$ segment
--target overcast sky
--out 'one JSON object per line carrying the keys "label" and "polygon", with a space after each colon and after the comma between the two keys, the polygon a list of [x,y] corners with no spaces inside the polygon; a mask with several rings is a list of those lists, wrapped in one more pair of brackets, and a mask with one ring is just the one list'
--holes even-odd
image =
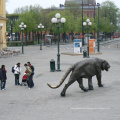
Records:
{"label": "overcast sky", "polygon": [[[43,8],[47,8],[53,6],[53,5],[57,7],[59,7],[59,4],[64,4],[65,2],[65,0],[8,0],[8,2],[6,4],[6,9],[10,15],[11,14],[13,13],[15,9],[21,7],[19,8],[26,6],[35,5],[39,5]],[[120,8],[119,5],[120,7],[120,0],[109,0],[115,3],[115,5],[118,5],[116,6]],[[103,2],[107,0],[96,0],[96,2],[102,3]]]}

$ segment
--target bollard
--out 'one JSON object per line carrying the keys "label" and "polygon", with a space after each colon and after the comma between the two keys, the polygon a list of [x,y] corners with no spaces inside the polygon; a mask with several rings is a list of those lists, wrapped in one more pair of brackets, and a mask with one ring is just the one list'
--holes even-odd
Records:
{"label": "bollard", "polygon": [[85,49],[83,52],[83,58],[86,58],[87,56],[87,51]]}
{"label": "bollard", "polygon": [[18,46],[18,43],[16,41],[15,46]]}
{"label": "bollard", "polygon": [[54,59],[51,59],[50,64],[50,71],[53,72],[55,71],[55,63]]}

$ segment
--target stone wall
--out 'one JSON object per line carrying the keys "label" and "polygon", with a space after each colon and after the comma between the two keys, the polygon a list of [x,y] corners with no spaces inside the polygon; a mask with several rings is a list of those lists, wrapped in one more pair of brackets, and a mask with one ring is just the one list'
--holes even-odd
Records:
{"label": "stone wall", "polygon": [[6,30],[6,19],[7,21],[6,14],[5,1],[6,0],[0,0],[0,23],[4,24],[3,25],[2,29],[0,29],[0,49],[8,47],[6,45],[6,34],[5,36]]}

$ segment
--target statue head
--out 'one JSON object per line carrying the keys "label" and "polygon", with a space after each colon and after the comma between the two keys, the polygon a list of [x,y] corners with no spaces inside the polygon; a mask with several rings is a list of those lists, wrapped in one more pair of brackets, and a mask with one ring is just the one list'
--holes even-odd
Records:
{"label": "statue head", "polygon": [[102,62],[101,70],[105,70],[108,71],[110,67],[109,63],[105,60]]}

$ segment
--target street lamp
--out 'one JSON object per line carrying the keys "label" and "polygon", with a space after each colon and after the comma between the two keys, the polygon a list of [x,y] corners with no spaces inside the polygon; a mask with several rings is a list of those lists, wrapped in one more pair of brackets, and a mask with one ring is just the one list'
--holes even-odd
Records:
{"label": "street lamp", "polygon": [[22,54],[24,54],[24,47],[23,36],[23,32],[24,28],[28,27],[25,25],[24,24],[22,21],[21,24],[18,26],[21,28],[22,34]]}
{"label": "street lamp", "polygon": [[[83,23],[82,25],[82,45],[84,45],[84,34],[83,27]],[[82,24],[83,22],[83,0],[82,1]]]}
{"label": "street lamp", "polygon": [[[52,18],[51,21],[58,30],[58,48],[57,61],[57,71],[61,71],[60,68],[60,56],[59,43],[60,39],[59,41],[59,28],[64,26],[65,21],[66,23],[66,19],[63,17],[60,19],[61,16],[60,13],[56,13],[55,16],[55,18]],[[61,24],[62,22],[63,26],[60,26],[60,22]]]}
{"label": "street lamp", "polygon": [[[114,12],[113,14],[113,26],[114,24]],[[114,39],[114,30],[113,32],[113,41]]]}
{"label": "street lamp", "polygon": [[[0,42],[4,42],[2,40],[2,36],[1,38],[2,34],[2,31],[3,23],[0,23]],[[0,48],[2,51],[2,46],[1,47],[2,44],[0,46],[1,48]]]}
{"label": "street lamp", "polygon": [[[106,22],[106,16],[107,18],[106,12],[106,8],[105,11],[105,24]],[[106,31],[105,33],[105,42],[106,40]]]}
{"label": "street lamp", "polygon": [[98,28],[97,39],[98,47],[97,51],[100,52],[99,39],[99,11],[100,3],[97,3],[98,9]]}
{"label": "street lamp", "polygon": [[44,27],[41,23],[38,25],[38,29],[40,29],[41,35],[40,48],[41,51],[42,49],[42,33],[41,29],[45,28]]}
{"label": "street lamp", "polygon": [[[94,4],[94,25],[95,23],[95,13],[96,15],[95,10],[96,4]],[[95,27],[94,29],[94,40],[95,38]]]}
{"label": "street lamp", "polygon": [[87,28],[88,40],[88,44],[87,48],[88,56],[87,56],[89,59],[89,28],[92,24],[93,23],[89,21],[91,20],[87,19],[86,22],[83,22],[83,26],[88,26],[85,28]]}
{"label": "street lamp", "polygon": [[3,25],[3,23],[0,23],[0,31],[2,29]]}

